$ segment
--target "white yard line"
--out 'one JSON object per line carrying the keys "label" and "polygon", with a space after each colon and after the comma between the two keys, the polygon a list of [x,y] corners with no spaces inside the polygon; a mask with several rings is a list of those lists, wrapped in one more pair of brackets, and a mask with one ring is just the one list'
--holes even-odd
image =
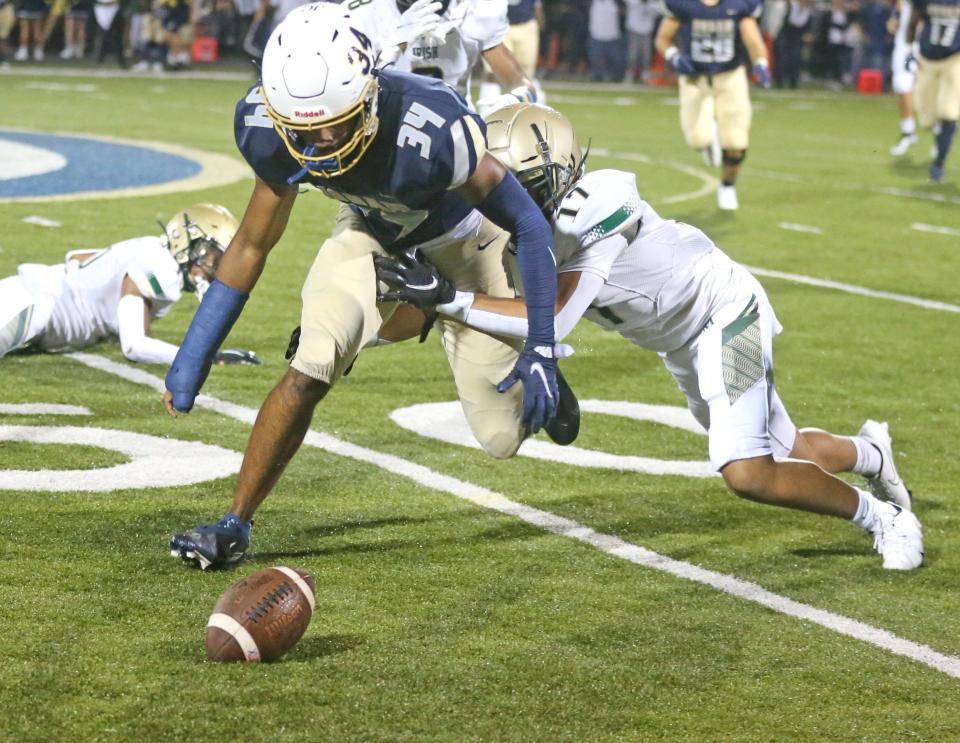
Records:
{"label": "white yard line", "polygon": [[960,229],[953,228],[922,223],[912,223],[910,228],[916,231],[953,236],[960,236]]}
{"label": "white yard line", "polygon": [[960,313],[960,306],[906,295],[869,289],[867,288],[824,279],[750,266],[744,266],[752,273],[759,276],[765,276],[787,280],[792,282],[836,290],[852,294],[909,304],[927,309],[956,313]]}
{"label": "white yard line", "polygon": [[819,235],[823,235],[823,230],[819,227],[787,222],[778,222],[778,227],[785,230]]}
{"label": "white yard line", "polygon": [[76,416],[91,416],[92,412],[87,407],[71,405],[40,403],[21,403],[19,404],[0,404],[0,414],[7,415],[53,415]]}
{"label": "white yard line", "polygon": [[591,154],[600,157],[615,159],[619,159],[647,164],[658,163],[674,169],[700,180],[704,184],[698,189],[666,197],[658,200],[663,203],[670,204],[697,199],[715,192],[720,184],[719,179],[702,169],[672,160],[655,160],[649,156],[639,153],[612,151],[601,147],[591,148]]}
{"label": "white yard line", "polygon": [[[331,453],[368,463],[432,489],[448,493],[479,506],[512,516],[551,533],[577,540],[618,558],[681,578],[703,584],[786,615],[805,620],[920,663],[955,678],[960,678],[960,658],[939,653],[928,646],[901,638],[883,629],[796,601],[769,591],[756,584],[659,554],[611,535],[601,533],[569,519],[512,501],[500,494],[482,487],[432,470],[401,458],[349,443],[327,434],[309,431],[303,443]],[[75,353],[66,355],[87,366],[160,391],[164,389],[163,380],[147,372],[93,354]],[[256,419],[256,410],[201,394],[196,404],[250,425]]]}

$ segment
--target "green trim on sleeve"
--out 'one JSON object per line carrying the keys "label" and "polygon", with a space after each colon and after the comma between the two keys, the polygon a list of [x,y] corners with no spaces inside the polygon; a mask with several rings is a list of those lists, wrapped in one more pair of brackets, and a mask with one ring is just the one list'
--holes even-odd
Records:
{"label": "green trim on sleeve", "polygon": [[583,239],[585,243],[589,244],[597,241],[609,235],[614,233],[637,212],[641,204],[638,196],[630,199],[615,211],[584,234]]}
{"label": "green trim on sleeve", "polygon": [[150,273],[147,273],[148,281],[156,296],[160,298],[165,296],[163,289],[160,283],[154,274]]}

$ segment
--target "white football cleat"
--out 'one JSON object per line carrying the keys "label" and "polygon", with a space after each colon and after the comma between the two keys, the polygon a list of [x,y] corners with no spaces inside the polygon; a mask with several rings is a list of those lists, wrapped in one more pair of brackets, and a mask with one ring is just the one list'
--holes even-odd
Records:
{"label": "white football cleat", "polygon": [[883,568],[894,570],[912,570],[918,568],[923,562],[924,553],[921,524],[913,513],[891,503],[880,503],[876,520],[870,530],[875,537],[874,548],[883,558]]}
{"label": "white football cleat", "polygon": [[918,142],[918,138],[915,133],[913,134],[902,134],[894,146],[891,147],[890,151],[890,155],[897,157],[904,155],[910,147]]}
{"label": "white football cleat", "polygon": [[738,200],[735,186],[731,186],[721,185],[718,190],[718,205],[719,209],[732,211],[738,209]]}
{"label": "white football cleat", "polygon": [[868,488],[877,498],[894,503],[907,510],[912,510],[911,494],[898,474],[895,466],[891,439],[886,422],[867,420],[862,426],[858,434],[878,449],[881,455],[881,468],[877,475],[866,478]]}
{"label": "white football cleat", "polygon": [[27,61],[29,58],[29,52],[27,46],[20,46],[17,50],[14,55],[14,61]]}

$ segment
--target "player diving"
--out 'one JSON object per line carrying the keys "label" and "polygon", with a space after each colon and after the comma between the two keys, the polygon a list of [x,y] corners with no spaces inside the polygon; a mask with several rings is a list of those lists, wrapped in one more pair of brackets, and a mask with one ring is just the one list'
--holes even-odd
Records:
{"label": "player diving", "polygon": [[[911,511],[911,497],[896,470],[887,424],[869,420],[851,437],[795,426],[774,385],[773,340],[782,330],[762,285],[694,226],[662,218],[639,194],[634,173],[608,169],[585,173],[585,158],[571,124],[563,115],[542,105],[510,105],[487,118],[488,151],[498,157],[515,175],[552,224],[559,272],[554,343],[560,343],[582,316],[606,330],[612,330],[638,346],[657,352],[687,399],[688,408],[708,434],[710,461],[733,493],[753,501],[848,519],[872,535],[886,569],[912,570],[923,561],[922,526]],[[459,290],[420,252],[408,251],[405,255],[375,258],[379,279],[393,288],[381,295],[381,300],[405,302],[499,336],[526,337],[527,321],[523,301]],[[851,472],[864,476],[868,490],[850,485],[830,473]]]}

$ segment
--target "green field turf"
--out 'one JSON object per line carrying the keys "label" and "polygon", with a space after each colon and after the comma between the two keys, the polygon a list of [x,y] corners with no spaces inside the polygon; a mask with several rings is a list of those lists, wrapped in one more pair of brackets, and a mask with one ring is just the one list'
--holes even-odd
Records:
{"label": "green field turf", "polygon": [[[628,561],[358,460],[304,447],[256,517],[251,557],[233,571],[200,573],[167,555],[170,534],[221,515],[231,502],[232,477],[191,485],[92,493],[0,491],[0,737],[1,741],[633,741],[637,740],[846,741],[960,741],[960,678],[835,631]],[[319,406],[313,429],[376,452],[391,455],[669,557],[758,584],[768,591],[872,626],[960,660],[958,509],[960,397],[958,313],[762,276],[785,331],[776,344],[777,386],[796,423],[853,434],[867,417],[890,421],[898,460],[925,528],[927,565],[906,575],[883,570],[867,536],[845,522],[745,503],[726,492],[720,480],[585,468],[521,457],[498,463],[478,451],[426,439],[391,422],[391,410],[456,397],[437,338],[364,352],[351,375]],[[741,178],[739,213],[719,214],[700,155],[687,151],[678,130],[675,91],[547,89],[595,150],[588,165],[636,171],[641,193],[664,215],[698,225],[734,258],[748,265],[959,306],[960,237],[915,230],[913,224],[960,229],[960,152],[954,152],[944,185],[926,183],[928,137],[901,161],[886,155],[898,132],[894,99],[820,92],[758,93],[750,153]],[[96,134],[175,143],[233,155],[232,110],[247,84],[241,80],[131,79],[0,76],[0,126]],[[93,416],[0,415],[0,426],[78,426],[129,431],[244,450],[250,426],[207,409],[169,420],[155,391],[63,356],[14,356],[0,360],[0,402],[84,405]],[[253,181],[204,191],[162,196],[40,203],[0,203],[0,277],[22,262],[58,262],[67,248],[95,248],[157,230],[156,221],[195,201],[219,202],[241,215]],[[204,392],[255,409],[285,369],[282,353],[299,313],[299,286],[337,208],[315,192],[301,195],[286,233],[227,344],[255,349],[267,362],[259,368],[215,367]],[[218,595],[243,574],[275,564],[295,565],[316,577],[318,607],[305,638],[284,661],[271,665],[225,666],[204,662],[202,629]],[[572,334],[577,353],[563,368],[581,398],[681,406],[684,402],[656,357],[583,323]],[[660,425],[587,412],[577,446],[615,454],[705,460],[705,438]],[[114,466],[126,458],[86,440],[81,447],[0,440],[0,470],[89,469]],[[154,330],[164,340],[179,342],[197,304],[188,296]],[[27,215],[57,220],[59,229],[25,224]],[[118,348],[103,344],[92,352],[122,363]],[[819,229],[820,234],[782,229],[781,222]]]}

